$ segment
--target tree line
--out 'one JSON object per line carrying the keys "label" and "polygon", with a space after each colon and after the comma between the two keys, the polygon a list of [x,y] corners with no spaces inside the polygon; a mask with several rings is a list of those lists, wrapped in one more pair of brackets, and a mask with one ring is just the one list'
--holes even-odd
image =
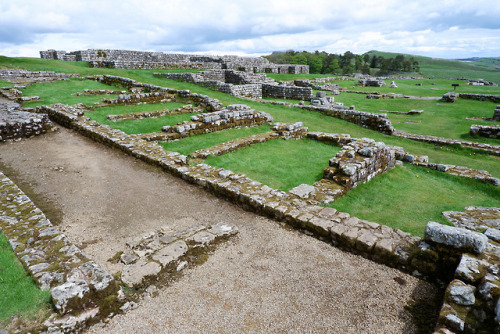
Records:
{"label": "tree line", "polygon": [[275,51],[270,55],[264,57],[274,63],[281,64],[300,64],[309,65],[309,73],[334,74],[341,74],[345,75],[357,72],[357,73],[370,74],[376,71],[371,69],[378,69],[376,74],[386,74],[398,72],[419,72],[420,69],[419,64],[413,57],[407,58],[403,55],[398,55],[392,58],[387,58],[380,56],[366,54],[362,55],[358,55],[348,51],[343,54],[334,54],[316,51],[313,53],[305,51],[299,52],[291,50],[285,52],[279,51]]}

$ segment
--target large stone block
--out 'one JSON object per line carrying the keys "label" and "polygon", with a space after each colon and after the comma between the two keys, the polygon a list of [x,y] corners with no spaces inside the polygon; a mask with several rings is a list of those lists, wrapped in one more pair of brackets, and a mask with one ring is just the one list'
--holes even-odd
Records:
{"label": "large stone block", "polygon": [[488,243],[488,239],[485,235],[467,230],[462,228],[458,228],[444,225],[434,222],[429,222],[426,227],[424,239],[429,242],[449,246],[458,250],[466,252],[481,253],[486,247]]}

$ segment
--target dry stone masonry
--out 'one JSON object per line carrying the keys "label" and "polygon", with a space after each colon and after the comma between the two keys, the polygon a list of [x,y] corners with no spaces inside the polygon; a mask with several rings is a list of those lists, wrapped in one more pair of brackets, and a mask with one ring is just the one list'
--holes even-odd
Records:
{"label": "dry stone masonry", "polygon": [[[340,248],[426,279],[443,283],[451,282],[456,274],[455,270],[466,254],[481,256],[480,260],[487,261],[498,255],[498,245],[490,238],[484,248],[484,237],[475,235],[471,237],[458,228],[441,229],[430,223],[424,240],[392,228],[356,218],[331,208],[326,208],[316,205],[317,201],[309,201],[307,195],[316,190],[304,187],[288,192],[276,190],[250,179],[244,175],[204,164],[190,165],[186,156],[173,152],[166,152],[158,145],[90,120],[82,114],[78,107],[55,105],[38,108],[40,112],[47,112],[52,119],[89,137],[163,169],[189,182],[197,185],[246,209],[289,224],[299,229],[307,231],[316,237]],[[500,331],[498,291],[494,286],[498,281],[498,259],[495,259],[479,281],[483,283],[484,297],[479,298],[476,293],[480,288],[473,289],[475,301],[471,298],[471,288],[452,283],[443,305],[442,319],[437,330],[447,333],[451,330],[459,333],[481,329],[485,324]],[[333,161],[332,179],[336,176],[341,183],[354,186],[394,165],[396,159],[405,159],[416,164],[431,165],[424,157],[411,156],[403,151],[365,139],[352,139],[346,135],[316,134],[318,140],[344,145],[340,161]],[[300,130],[301,124],[291,125],[276,125],[275,132]],[[449,243],[450,239],[473,241],[457,247]],[[179,243],[168,250],[177,254],[182,252],[184,246]],[[450,300],[461,303],[456,307],[450,304]],[[175,93],[187,95],[191,93],[182,91]],[[469,307],[466,314],[460,307]],[[483,319],[481,323],[468,319]],[[446,236],[437,239],[434,234]],[[470,316],[469,311],[474,313],[474,318]],[[454,310],[449,312],[448,304]],[[486,260],[482,256],[492,256]],[[133,82],[134,86],[141,84]],[[208,116],[202,113],[200,117]],[[147,267],[153,271],[157,269]],[[162,91],[158,89],[149,91]]]}
{"label": "dry stone masonry", "polygon": [[[79,248],[69,242],[65,235],[57,228],[53,226],[43,213],[33,203],[13,182],[0,172],[0,230],[7,238],[12,248],[25,268],[42,290],[50,290],[55,308],[59,315],[69,321],[80,314],[86,314],[91,317],[96,316],[100,311],[102,316],[106,316],[113,304],[120,304],[117,297],[119,286],[113,277],[84,254]],[[84,316],[79,319],[83,321],[89,320]]]}
{"label": "dry stone masonry", "polygon": [[118,121],[127,120],[137,120],[147,118],[158,118],[169,115],[173,115],[191,113],[200,113],[204,111],[198,107],[194,107],[192,104],[188,104],[181,107],[171,110],[165,109],[153,111],[136,112],[113,115],[111,114],[107,115],[107,119],[114,122]]}
{"label": "dry stone masonry", "polygon": [[469,136],[479,136],[496,139],[500,139],[500,125],[471,125],[469,134],[471,135]]}
{"label": "dry stone masonry", "polygon": [[70,78],[76,78],[81,76],[75,74],[71,74],[57,73],[50,71],[35,71],[35,72],[24,70],[4,69],[0,69],[0,80],[4,80],[13,83],[17,85],[28,85],[33,83],[50,82],[61,80],[67,80]]}
{"label": "dry stone masonry", "polygon": [[182,54],[171,54],[160,52],[136,51],[124,50],[90,49],[70,52],[52,50],[40,51],[41,58],[48,59],[71,61],[87,61],[94,67],[127,68],[145,69],[166,68],[220,69],[234,69],[247,72],[286,73],[309,73],[309,65],[275,64],[262,57],[215,56],[202,56]]}
{"label": "dry stone masonry", "polygon": [[263,124],[272,122],[272,116],[269,114],[262,111],[256,111],[245,105],[233,104],[235,105],[228,105],[225,109],[210,113],[204,113],[192,116],[191,117],[191,121],[182,122],[174,126],[163,126],[162,131],[169,134],[169,140],[177,139],[198,134],[213,132],[229,128],[245,126],[258,126]]}

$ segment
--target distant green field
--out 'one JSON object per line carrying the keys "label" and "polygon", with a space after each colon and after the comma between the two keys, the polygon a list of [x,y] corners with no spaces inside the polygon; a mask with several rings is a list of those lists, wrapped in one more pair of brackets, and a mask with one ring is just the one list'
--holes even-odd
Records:
{"label": "distant green field", "polygon": [[[492,66],[486,66],[473,62],[468,62],[453,60],[442,59],[411,55],[403,54],[406,56],[411,56],[420,63],[420,72],[427,77],[448,78],[463,78],[476,79],[480,78],[500,84],[500,69],[496,69]],[[385,57],[387,58],[394,57],[399,54],[397,53],[374,51],[366,52],[371,56],[375,55]]]}

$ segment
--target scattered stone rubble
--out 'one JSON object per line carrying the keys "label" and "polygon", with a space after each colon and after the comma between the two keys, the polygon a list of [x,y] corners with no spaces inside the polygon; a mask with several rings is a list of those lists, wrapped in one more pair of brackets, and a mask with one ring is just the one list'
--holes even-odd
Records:
{"label": "scattered stone rubble", "polygon": [[94,67],[127,68],[145,69],[166,68],[220,69],[234,69],[247,72],[284,73],[309,73],[309,65],[275,64],[262,57],[217,56],[178,54],[171,54],[159,52],[121,50],[97,49],[83,50],[70,52],[52,50],[40,51],[40,58],[70,61],[87,61]]}
{"label": "scattered stone rubble", "polygon": [[500,125],[471,125],[469,135],[472,136],[479,136],[496,139],[500,139]]}
{"label": "scattered stone rubble", "polygon": [[330,78],[319,78],[312,80],[303,79],[301,80],[294,80],[294,82],[293,82],[295,86],[304,87],[310,87],[315,90],[326,91],[328,91],[332,93],[332,95],[339,95],[340,93],[340,89],[339,85],[328,82],[330,80],[337,80],[337,79],[333,77],[328,77]]}
{"label": "scattered stone rubble", "polygon": [[[325,107],[331,107],[334,103],[334,97],[332,96],[326,96],[326,92],[322,91],[318,91],[317,93],[316,91],[316,96],[311,98],[310,103],[310,105],[314,106]],[[343,106],[343,104],[339,104],[338,106]]]}
{"label": "scattered stone rubble", "polygon": [[50,326],[54,322],[64,319],[60,324],[64,326],[69,322],[76,326],[77,321],[84,322],[95,316],[100,312],[102,316],[106,316],[113,304],[119,305],[118,296],[119,286],[113,277],[85,255],[79,248],[69,242],[65,235],[48,220],[41,210],[37,208],[29,198],[8,178],[0,171],[0,230],[7,238],[12,248],[27,271],[42,290],[50,290],[53,302],[58,315],[45,325]]}

